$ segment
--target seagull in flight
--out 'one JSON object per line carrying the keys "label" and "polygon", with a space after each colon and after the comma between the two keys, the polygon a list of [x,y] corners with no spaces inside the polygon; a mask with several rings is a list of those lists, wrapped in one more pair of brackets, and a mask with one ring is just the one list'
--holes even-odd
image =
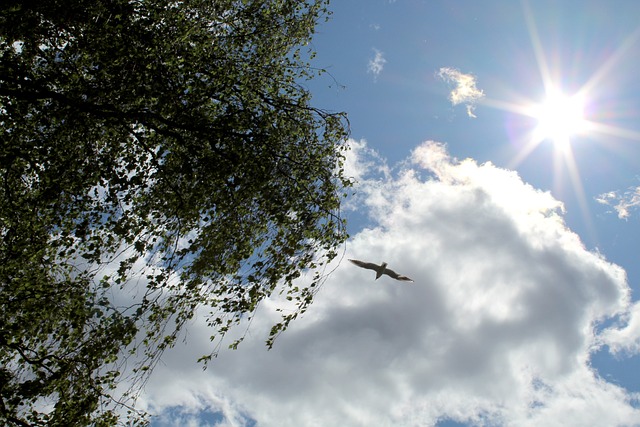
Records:
{"label": "seagull in flight", "polygon": [[401,275],[387,268],[386,267],[388,263],[384,262],[379,265],[375,264],[352,259],[349,259],[349,261],[358,266],[362,268],[373,270],[376,272],[376,280],[385,274],[391,277],[396,280],[402,281],[413,282],[413,280],[407,276]]}

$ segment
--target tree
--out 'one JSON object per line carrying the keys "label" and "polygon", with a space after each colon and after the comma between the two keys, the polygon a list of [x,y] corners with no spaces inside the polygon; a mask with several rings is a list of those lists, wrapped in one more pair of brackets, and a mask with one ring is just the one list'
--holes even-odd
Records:
{"label": "tree", "polygon": [[[132,403],[111,393],[122,377],[121,361],[131,352],[143,352],[144,358],[132,373],[141,381],[198,308],[210,307],[208,322],[218,340],[244,316],[250,316],[264,298],[280,291],[298,308],[273,327],[267,345],[312,301],[326,265],[347,237],[338,207],[349,183],[341,169],[347,126],[345,115],[315,108],[302,82],[318,73],[308,63],[313,53],[306,47],[318,21],[327,15],[327,0],[11,0],[0,8],[0,404],[0,422],[11,425],[111,425],[118,422],[121,407]],[[313,278],[307,286],[299,286],[296,279],[307,271]]]}

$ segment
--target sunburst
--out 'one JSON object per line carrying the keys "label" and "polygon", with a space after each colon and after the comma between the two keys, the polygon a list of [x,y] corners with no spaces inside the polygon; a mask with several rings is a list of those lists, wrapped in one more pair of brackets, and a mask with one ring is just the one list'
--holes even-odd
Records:
{"label": "sunburst", "polygon": [[515,168],[529,156],[541,143],[551,143],[555,152],[553,166],[554,183],[566,171],[580,206],[585,224],[593,232],[586,198],[579,169],[574,154],[576,143],[587,140],[594,141],[599,136],[615,136],[640,141],[640,133],[595,121],[588,114],[593,92],[615,67],[640,37],[640,28],[626,38],[625,42],[607,59],[579,89],[573,92],[566,91],[559,82],[563,80],[558,70],[554,70],[547,64],[547,55],[542,46],[532,14],[527,2],[523,2],[524,12],[532,45],[543,86],[541,99],[537,100],[522,99],[517,102],[509,102],[488,98],[484,99],[479,103],[530,118],[535,124],[525,136],[525,142],[509,163],[509,168]]}
{"label": "sunburst", "polygon": [[590,127],[584,115],[585,101],[583,94],[566,95],[560,89],[554,88],[550,88],[543,101],[530,107],[530,116],[536,119],[537,125],[533,132],[532,139],[539,141],[550,140],[554,145],[557,150],[564,151],[568,148],[573,137],[587,133]]}

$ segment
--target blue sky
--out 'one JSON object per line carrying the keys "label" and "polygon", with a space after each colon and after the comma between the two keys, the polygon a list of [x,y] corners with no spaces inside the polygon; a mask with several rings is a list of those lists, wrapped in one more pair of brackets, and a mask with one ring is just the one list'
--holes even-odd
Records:
{"label": "blue sky", "polygon": [[[303,426],[640,425],[640,269],[638,265],[640,234],[640,82],[636,60],[640,57],[640,1],[500,1],[346,0],[332,2],[333,17],[316,29],[314,65],[330,73],[308,84],[317,107],[347,112],[352,127],[347,170],[358,183],[345,208],[351,236],[343,260],[326,282],[311,309],[266,352],[263,338],[283,301],[267,301],[257,315],[246,341],[237,351],[223,353],[204,373],[192,361],[207,351],[207,331],[197,320],[190,330],[187,344],[168,353],[154,374],[140,402],[159,415],[152,425]],[[583,116],[571,132],[538,135],[542,106],[552,88],[581,97]],[[382,278],[374,283],[371,271],[356,269],[345,258],[387,261],[393,269],[416,279],[413,285]],[[561,117],[567,106],[552,114],[562,126],[572,119]]]}

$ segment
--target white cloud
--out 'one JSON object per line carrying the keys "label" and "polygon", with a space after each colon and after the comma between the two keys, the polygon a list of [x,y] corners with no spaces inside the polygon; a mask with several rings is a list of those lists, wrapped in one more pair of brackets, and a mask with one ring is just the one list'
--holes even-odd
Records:
{"label": "white cloud", "polygon": [[614,208],[617,213],[619,218],[626,219],[630,216],[630,210],[635,209],[640,205],[640,187],[635,187],[628,190],[621,195],[616,191],[601,194],[596,199],[599,203],[611,206]]}
{"label": "white cloud", "polygon": [[239,350],[222,352],[204,373],[193,363],[197,357],[207,352],[209,332],[197,320],[189,331],[188,344],[168,352],[151,379],[141,401],[157,412],[173,406],[223,412],[227,426],[242,426],[246,416],[257,420],[257,427],[364,426],[429,426],[444,418],[477,423],[526,426],[548,425],[569,426],[634,424],[640,417],[637,401],[623,389],[598,377],[589,365],[589,355],[601,342],[628,344],[624,330],[613,327],[597,336],[597,322],[622,314],[629,315],[629,291],[624,270],[585,248],[563,222],[561,202],[521,181],[517,173],[469,160],[452,159],[442,144],[428,141],[415,149],[408,160],[391,169],[363,142],[353,141],[347,167],[355,174],[361,207],[378,223],[353,235],[347,246],[345,257],[388,262],[391,267],[415,279],[414,285],[383,278],[374,281],[374,274],[343,261],[327,281],[308,312],[281,335],[271,352],[263,347],[269,326],[277,320],[276,299],[264,302]]}
{"label": "white cloud", "polygon": [[387,62],[384,57],[382,52],[376,49],[372,49],[374,50],[374,57],[368,61],[368,67],[367,71],[373,74],[375,80],[379,75],[383,70],[384,66]]}
{"label": "white cloud", "polygon": [[617,353],[640,354],[640,302],[636,302],[630,309],[624,319],[626,325],[617,325],[611,328],[605,329],[602,334],[602,342],[608,345],[613,353]]}
{"label": "white cloud", "polygon": [[476,78],[470,74],[465,74],[456,69],[448,67],[440,68],[437,75],[446,82],[453,85],[453,89],[450,93],[449,98],[453,105],[457,105],[462,103],[466,104],[467,113],[469,117],[476,118],[474,112],[476,102],[484,97],[484,92],[476,87]]}

